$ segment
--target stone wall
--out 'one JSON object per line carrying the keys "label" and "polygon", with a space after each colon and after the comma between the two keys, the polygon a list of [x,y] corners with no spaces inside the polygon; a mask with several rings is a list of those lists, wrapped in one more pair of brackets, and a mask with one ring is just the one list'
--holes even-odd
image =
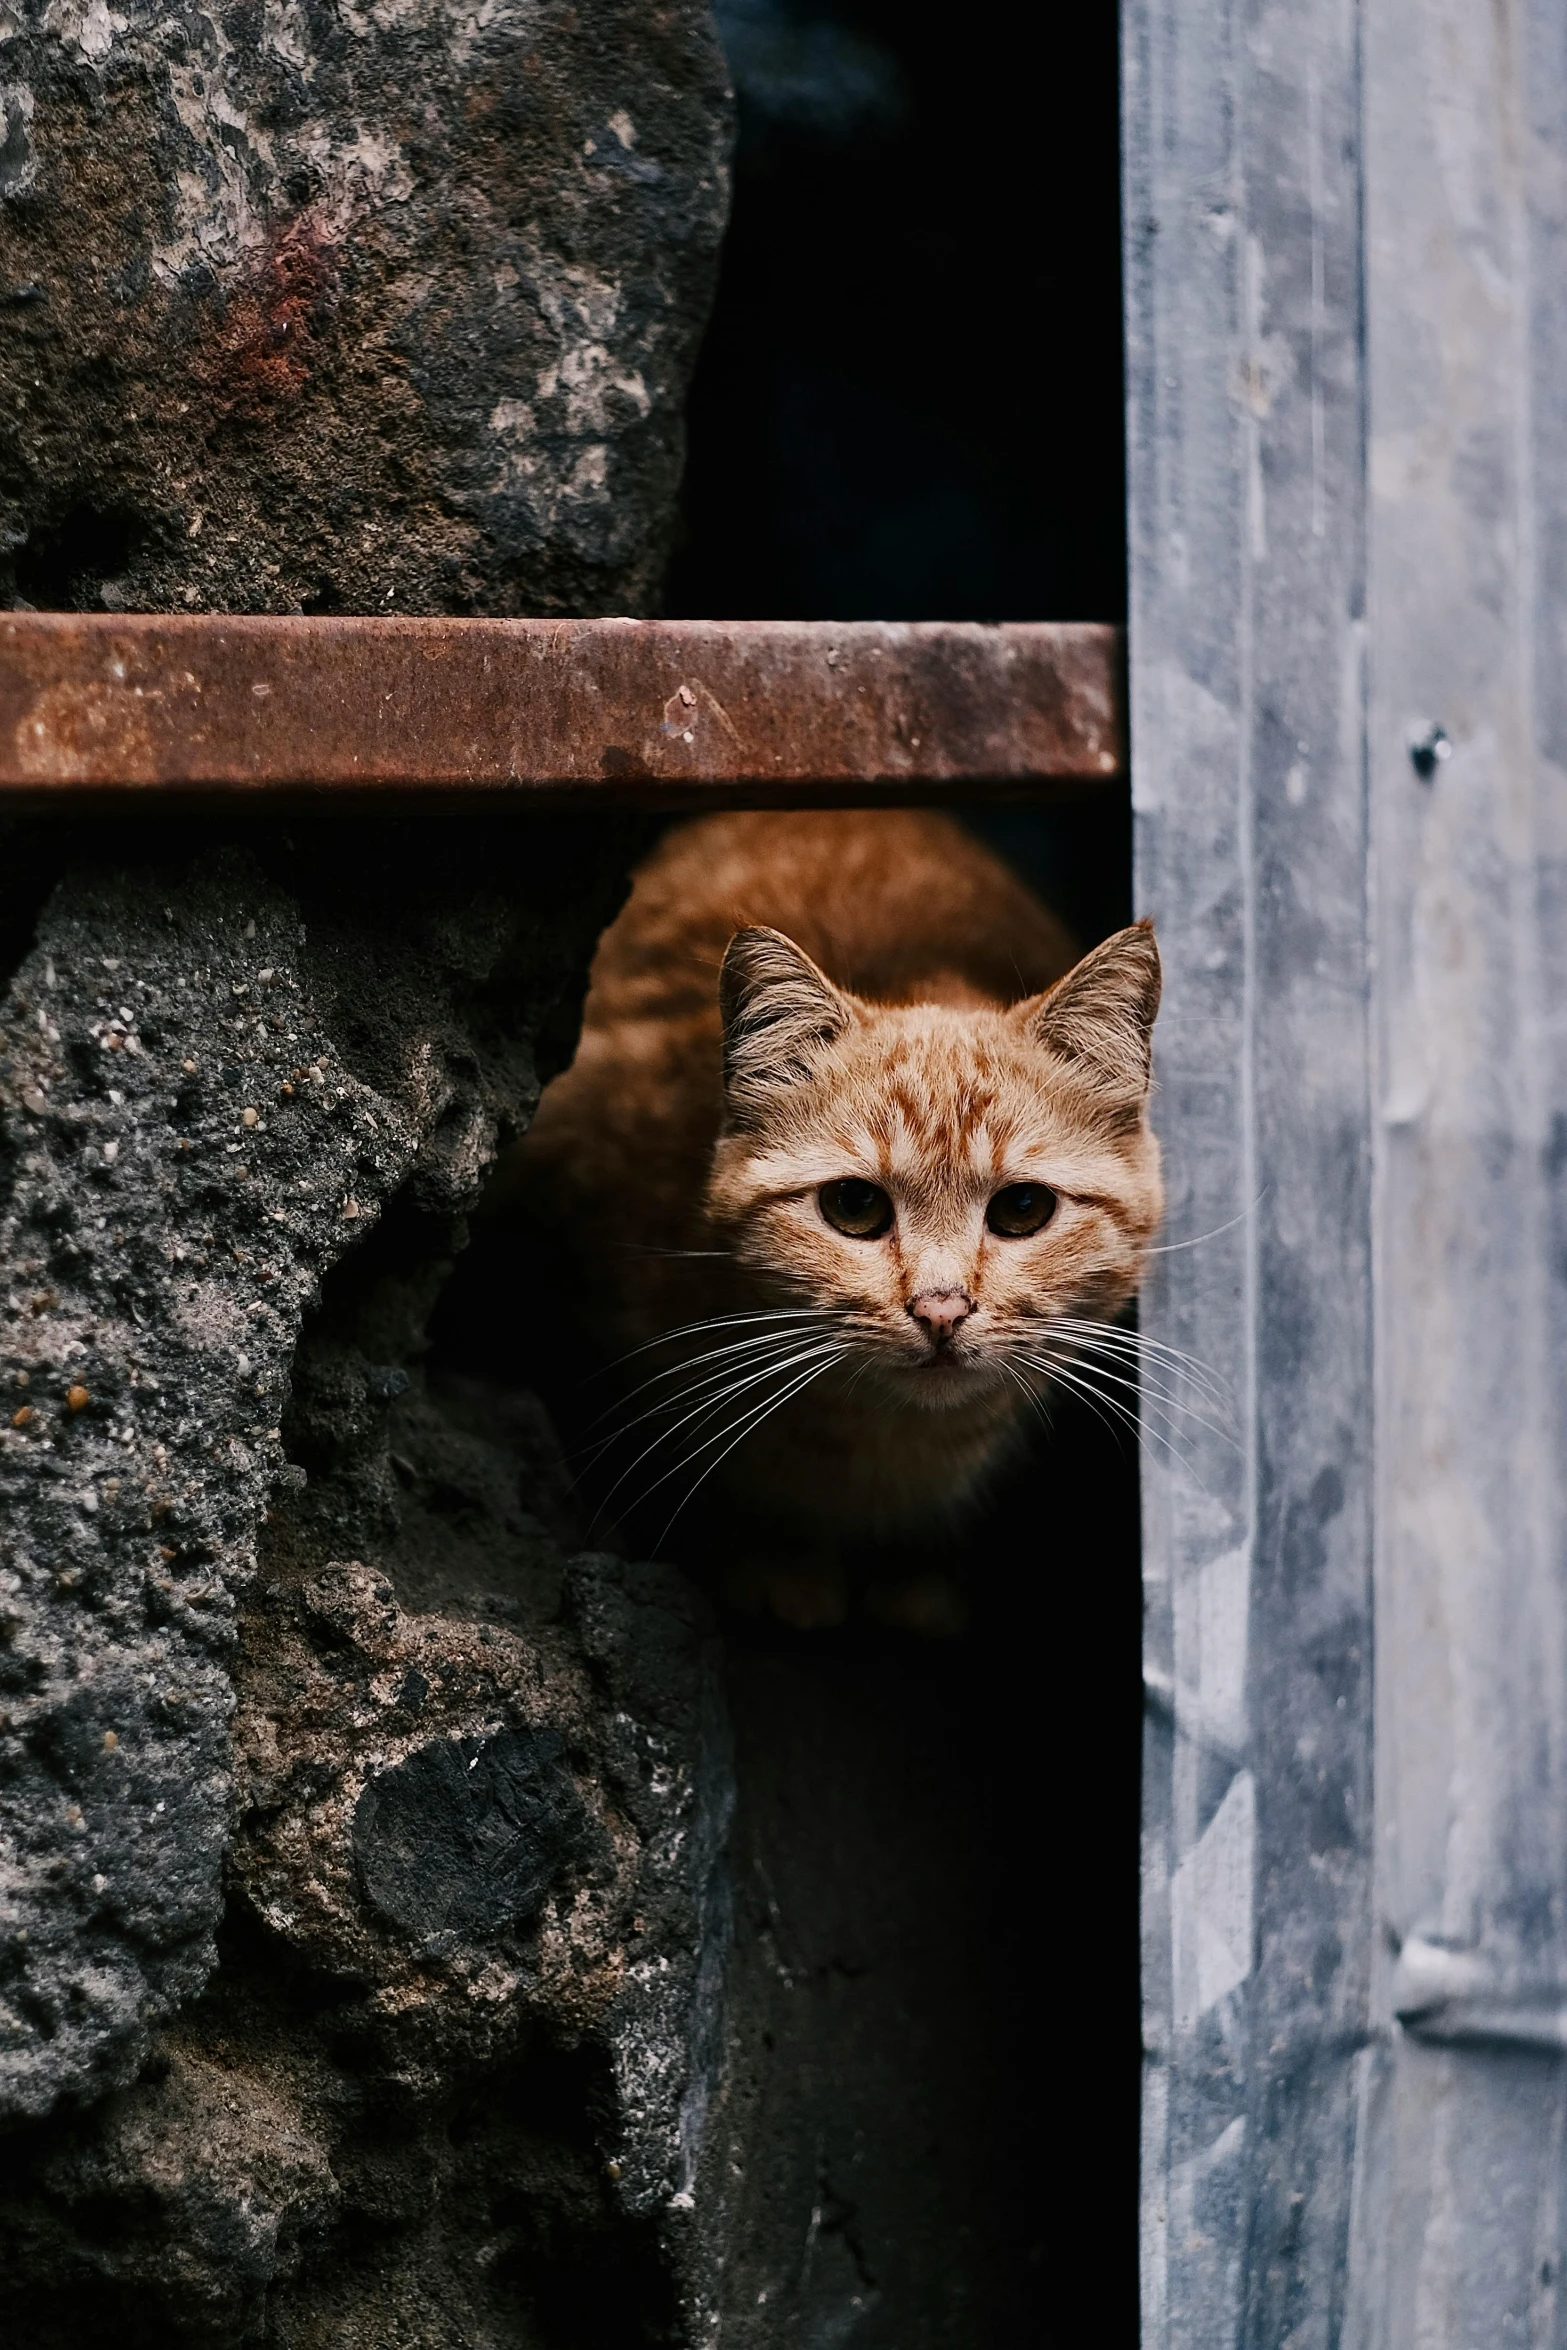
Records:
{"label": "stone wall", "polygon": [[[508,1398],[427,1372],[425,1327],[493,1158],[570,1052],[592,944],[617,904],[639,836],[614,823],[359,814],[0,826],[0,1811],[0,2328],[35,2343],[534,2345],[707,2339],[713,2266],[692,2197],[719,2055],[730,1775],[710,1630],[700,1602],[674,1573],[584,1551],[550,1422],[526,1396],[527,1330]],[[231,8],[0,0],[0,603],[60,608],[493,613],[637,611],[656,598],[682,455],[680,403],[708,301],[727,195],[728,86],[705,6],[246,0]]]}
{"label": "stone wall", "polygon": [[570,1043],[589,950],[618,895],[630,841],[601,823],[460,831],[344,822],[201,844],[163,834],[55,886],[0,1013],[0,1383],[0,1832],[7,1858],[0,1970],[0,2317],[34,2342],[78,2345],[99,2324],[127,2342],[565,2343],[594,2308],[617,2339],[700,2339],[704,2272],[691,2244],[691,2191],[716,2059],[730,1778],[711,1643],[700,1602],[673,1572],[579,1553],[567,1480],[542,1408],[424,1373],[424,1327],[499,1139],[519,1128]]}
{"label": "stone wall", "polygon": [[707,306],[727,200],[728,96],[724,65],[703,0],[502,0],[482,8],[445,0],[241,0],[208,9],[180,0],[0,0],[0,601],[83,608],[528,613],[636,612],[657,594],[683,449],[681,402]]}

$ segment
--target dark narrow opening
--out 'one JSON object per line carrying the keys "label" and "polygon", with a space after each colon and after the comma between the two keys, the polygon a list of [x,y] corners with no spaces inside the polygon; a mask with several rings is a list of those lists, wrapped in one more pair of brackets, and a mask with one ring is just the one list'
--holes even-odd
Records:
{"label": "dark narrow opening", "polygon": [[[1080,1406],[1063,1405],[1034,1458],[960,1541],[973,1625],[956,1641],[730,1633],[731,1686],[741,1775],[735,1999],[749,2105],[728,2321],[740,2341],[811,2340],[1002,2350],[1075,2336],[1088,2305],[1096,2342],[1136,2341],[1137,1841],[1140,1700],[1137,1465],[1131,1441]],[[1017,6],[961,20],[926,0],[718,0],[741,102],[733,223],[692,401],[681,541],[667,584],[670,612],[723,617],[1121,619],[1125,605],[1116,15],[1108,0],[1071,12]],[[1063,808],[970,815],[1088,943],[1130,919],[1130,815],[1125,795],[1100,793]],[[806,1975],[780,1981],[777,1910]]]}
{"label": "dark narrow opening", "polygon": [[91,608],[124,609],[124,600],[117,583],[148,536],[143,519],[129,509],[82,501],[69,506],[44,527],[34,531],[12,557],[15,594],[25,604],[45,611]]}
{"label": "dark narrow opening", "polygon": [[718,0],[741,105],[733,207],[716,303],[691,395],[681,542],[666,588],[671,613],[741,617],[1119,620],[1125,607],[1116,22],[1112,0],[1069,11],[1015,5],[960,18],[929,0]]}

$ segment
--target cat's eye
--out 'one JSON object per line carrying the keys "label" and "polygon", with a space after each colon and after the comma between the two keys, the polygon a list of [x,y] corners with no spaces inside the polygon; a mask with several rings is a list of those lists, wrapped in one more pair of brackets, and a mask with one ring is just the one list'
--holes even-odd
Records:
{"label": "cat's eye", "polygon": [[855,1238],[875,1239],[885,1234],[893,1222],[893,1204],[885,1189],[862,1179],[844,1178],[821,1185],[817,1195],[818,1205],[825,1220],[841,1233]]}
{"label": "cat's eye", "polygon": [[1020,1183],[1004,1187],[991,1198],[986,1213],[986,1223],[991,1232],[1004,1237],[1024,1237],[1039,1231],[1050,1221],[1057,1204],[1057,1194],[1046,1185],[1035,1183]]}

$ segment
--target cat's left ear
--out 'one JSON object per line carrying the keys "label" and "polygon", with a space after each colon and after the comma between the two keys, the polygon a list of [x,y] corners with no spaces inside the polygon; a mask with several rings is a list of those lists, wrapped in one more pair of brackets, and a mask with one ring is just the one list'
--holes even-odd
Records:
{"label": "cat's left ear", "polygon": [[1161,997],[1162,969],[1152,923],[1146,919],[1113,935],[1093,950],[1047,992],[1015,1007],[1013,1013],[1034,1040],[1123,1096],[1130,1093],[1140,1098],[1147,1091],[1150,1075],[1151,1032]]}
{"label": "cat's left ear", "polygon": [[729,942],[720,972],[719,995],[723,1026],[724,1078],[730,1113],[743,1123],[760,1113],[778,1090],[810,1078],[820,1052],[846,1031],[853,1016],[850,1003],[803,950],[776,929],[757,926],[739,930]]}

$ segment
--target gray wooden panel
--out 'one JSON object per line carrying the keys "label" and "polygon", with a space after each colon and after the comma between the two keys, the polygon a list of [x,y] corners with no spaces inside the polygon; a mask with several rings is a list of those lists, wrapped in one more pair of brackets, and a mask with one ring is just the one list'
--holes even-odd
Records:
{"label": "gray wooden panel", "polygon": [[1249,1211],[1234,1232],[1160,1260],[1145,1327],[1238,1379],[1243,1441],[1236,1461],[1199,1431],[1172,1462],[1151,1414],[1145,1480],[1150,1705],[1145,1846],[1145,2341],[1159,2350],[1488,2350],[1511,2341],[1562,2350],[1567,2017],[1567,670],[1567,17],[1548,0],[1260,0],[1128,0],[1125,43],[1132,566],[1132,724],[1140,902],[1159,918],[1170,978],[1158,1058],[1175,1242]]}
{"label": "gray wooden panel", "polygon": [[1159,2350],[1336,2343],[1341,2326],[1369,1955],[1372,1413],[1365,778],[1362,751],[1362,495],[1357,23],[1352,9],[1282,0],[1241,10],[1214,0],[1128,0],[1125,47],[1132,579],[1132,723],[1139,904],[1158,918],[1169,974],[1157,1063],[1175,1244],[1240,1219],[1216,1237],[1166,1255],[1146,1299],[1145,1328],[1234,1381],[1238,1450],[1188,1429],[1174,1458],[1150,1434],[1145,1475],[1150,1723],[1146,1788],[1144,2340]]}
{"label": "gray wooden panel", "polygon": [[[1378,2025],[1386,2040],[1366,2150],[1353,2340],[1363,2350],[1487,2350],[1504,2341],[1558,2344],[1567,1985],[1567,1620],[1563,1584],[1564,1293],[1559,1198],[1567,1119],[1567,892],[1561,604],[1567,410],[1562,15],[1558,0],[1479,9],[1469,0],[1379,0],[1366,19],[1371,684],[1368,733],[1375,813],[1377,991],[1378,1487],[1377,1567]],[[1439,722],[1448,754],[1418,773],[1408,746]]]}
{"label": "gray wooden panel", "polygon": [[[1235,164],[1225,97],[1234,75],[1223,14],[1137,0],[1122,13],[1128,353],[1131,716],[1139,897],[1159,915],[1167,994],[1158,1034],[1159,1120],[1168,1144],[1169,1234],[1216,1233],[1200,1253],[1201,1281],[1184,1278],[1193,1253],[1161,1258],[1144,1302],[1145,1327],[1164,1342],[1195,1351],[1241,1395],[1249,1385],[1250,1252],[1242,1215],[1250,1182],[1241,1084],[1247,895],[1241,860],[1242,680],[1239,617],[1245,546],[1242,459],[1227,370],[1208,355],[1233,351],[1241,305],[1238,244],[1227,200]],[[1244,2218],[1244,2081],[1235,1990],[1250,1968],[1250,1793],[1244,1696],[1250,1462],[1198,1427],[1182,1437],[1189,1475],[1150,1438],[1144,1478],[1145,1680],[1143,2270],[1144,2339],[1152,2350],[1201,2350],[1204,2328],[1218,2350],[1236,2339],[1237,2242]],[[1229,1772],[1230,1812],[1215,1832],[1198,1783]],[[1197,1966],[1197,1930],[1208,1933],[1208,1969]]]}

